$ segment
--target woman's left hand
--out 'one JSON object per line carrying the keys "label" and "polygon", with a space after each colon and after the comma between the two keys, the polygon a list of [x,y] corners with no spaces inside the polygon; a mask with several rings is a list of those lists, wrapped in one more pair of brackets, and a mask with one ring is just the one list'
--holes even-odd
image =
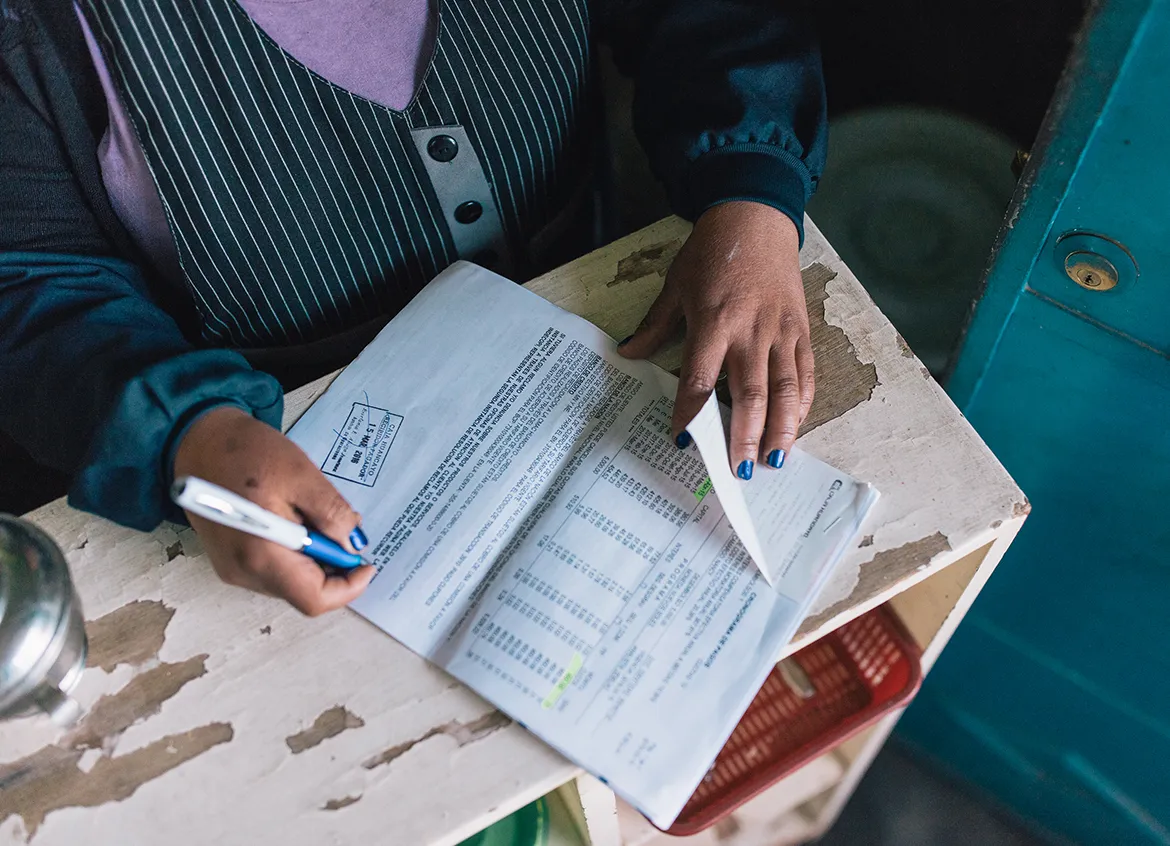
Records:
{"label": "woman's left hand", "polygon": [[672,427],[677,443],[685,447],[690,441],[684,430],[714,390],[722,368],[726,368],[733,403],[729,452],[733,469],[740,478],[749,479],[758,460],[777,468],[783,463],[812,404],[814,389],[814,365],[807,311],[798,258],[799,240],[795,225],[784,213],[757,202],[737,201],[714,206],[701,215],[669,271],[663,289],[636,333],[618,348],[628,358],[647,358],[672,337],[685,320],[686,338]]}

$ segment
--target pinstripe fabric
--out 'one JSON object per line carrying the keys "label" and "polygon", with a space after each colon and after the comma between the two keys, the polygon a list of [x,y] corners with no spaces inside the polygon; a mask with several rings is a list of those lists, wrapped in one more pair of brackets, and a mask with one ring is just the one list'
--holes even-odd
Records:
{"label": "pinstripe fabric", "polygon": [[569,197],[584,166],[581,132],[590,74],[586,0],[441,0],[433,60],[415,100],[399,113],[338,88],[297,62],[270,39],[233,0],[89,0],[86,10],[118,83],[164,205],[186,279],[208,340],[243,348],[301,344],[398,311],[434,275],[457,257],[444,217],[408,132],[413,128],[463,125],[477,149],[514,255],[524,256],[524,246]]}

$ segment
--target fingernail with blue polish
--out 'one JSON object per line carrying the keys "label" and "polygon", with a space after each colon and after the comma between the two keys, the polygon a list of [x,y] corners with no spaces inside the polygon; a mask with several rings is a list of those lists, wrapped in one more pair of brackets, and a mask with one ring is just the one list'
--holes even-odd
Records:
{"label": "fingernail with blue polish", "polygon": [[618,347],[623,346],[629,342],[635,336],[631,335],[618,342]]}
{"label": "fingernail with blue polish", "polygon": [[775,469],[779,469],[783,466],[786,456],[785,450],[781,449],[775,449],[769,453],[767,460],[768,464]]}
{"label": "fingernail with blue polish", "polygon": [[739,464],[737,471],[737,476],[743,480],[751,480],[754,467],[754,462],[751,460],[744,460]]}
{"label": "fingernail with blue polish", "polygon": [[680,449],[685,449],[692,443],[692,438],[688,431],[683,430],[675,439],[676,446]]}
{"label": "fingernail with blue polish", "polygon": [[354,549],[359,551],[368,545],[368,538],[360,526],[354,528],[349,535],[349,540]]}

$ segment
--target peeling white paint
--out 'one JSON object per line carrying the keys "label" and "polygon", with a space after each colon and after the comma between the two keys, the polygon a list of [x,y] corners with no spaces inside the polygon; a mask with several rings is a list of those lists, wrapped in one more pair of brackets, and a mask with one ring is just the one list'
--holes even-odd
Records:
{"label": "peeling white paint", "polygon": [[106,754],[103,750],[95,749],[88,749],[82,755],[76,766],[83,772],[88,773],[97,762],[100,759]]}
{"label": "peeling white paint", "polygon": [[[327,843],[393,842],[418,846],[455,844],[490,822],[572,778],[578,770],[515,724],[460,746],[456,737],[437,733],[389,764],[366,770],[363,761],[453,721],[466,724],[492,712],[488,704],[347,610],[310,621],[280,602],[225,586],[215,576],[193,531],[168,526],[151,535],[125,530],[56,502],[30,516],[68,550],[87,542],[69,556],[87,619],[96,619],[138,599],[158,599],[174,610],[158,660],[174,664],[207,652],[206,674],[187,683],[154,716],[128,728],[117,742],[119,756],[163,738],[216,722],[231,723],[233,738],[138,788],[131,798],[92,809],[65,809],[48,815],[32,845],[149,842],[247,844],[275,842],[291,846]],[[884,496],[863,534],[875,535],[872,546],[851,549],[821,600],[823,607],[854,591],[861,566],[880,552],[941,531],[957,549],[987,535],[994,520],[1010,523],[1019,492],[934,383],[923,379],[918,361],[902,356],[892,329],[810,221],[801,263],[820,261],[839,274],[827,287],[826,321],[843,329],[863,362],[874,362],[880,383],[873,398],[801,439],[801,447],[876,485]],[[593,285],[576,303],[622,303],[623,315],[635,324],[654,293],[653,280],[605,290],[623,254],[686,235],[685,225],[672,219],[635,235],[613,250],[593,255],[547,277],[564,286]],[[294,756],[284,740],[339,703],[366,722]],[[13,762],[61,736],[46,720],[0,724],[0,762]],[[119,689],[147,667],[118,666],[112,673],[87,670],[77,693],[87,705]],[[0,824],[0,844],[25,844],[24,827],[13,817]],[[304,389],[286,401],[286,419],[294,419],[313,394]],[[327,800],[360,795],[361,800],[336,813],[320,811]],[[167,563],[166,547],[179,540],[185,554]]]}
{"label": "peeling white paint", "polygon": [[861,567],[880,553],[940,532],[956,547],[974,536],[987,534],[988,514],[994,511],[998,519],[1008,520],[1017,487],[935,381],[922,379],[922,365],[916,357],[903,355],[895,330],[812,222],[806,220],[806,242],[800,258],[804,266],[817,261],[836,270],[838,275],[826,285],[825,323],[841,328],[852,343],[861,362],[875,364],[878,382],[871,399],[817,428],[798,442],[801,448],[877,486],[882,498],[861,533],[874,535],[873,545],[848,550],[815,603],[813,616],[848,598],[858,585]]}

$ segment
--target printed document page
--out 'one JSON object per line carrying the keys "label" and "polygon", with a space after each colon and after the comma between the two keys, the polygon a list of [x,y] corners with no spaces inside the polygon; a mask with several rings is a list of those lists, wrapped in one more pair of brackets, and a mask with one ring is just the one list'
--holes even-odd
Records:
{"label": "printed document page", "polygon": [[[780,472],[761,467],[750,483],[731,476],[719,405],[713,399],[689,428],[698,445],[679,451],[671,439],[670,424],[676,379],[648,362],[624,360],[604,332],[509,281],[468,263],[458,263],[436,278],[391,322],[293,428],[291,435],[362,515],[378,576],[351,607],[411,649],[438,664],[562,753],[602,779],[661,828],[672,824],[767,676],[841,552],[852,539],[877,492],[796,449]],[[749,550],[731,522],[750,538]]]}

